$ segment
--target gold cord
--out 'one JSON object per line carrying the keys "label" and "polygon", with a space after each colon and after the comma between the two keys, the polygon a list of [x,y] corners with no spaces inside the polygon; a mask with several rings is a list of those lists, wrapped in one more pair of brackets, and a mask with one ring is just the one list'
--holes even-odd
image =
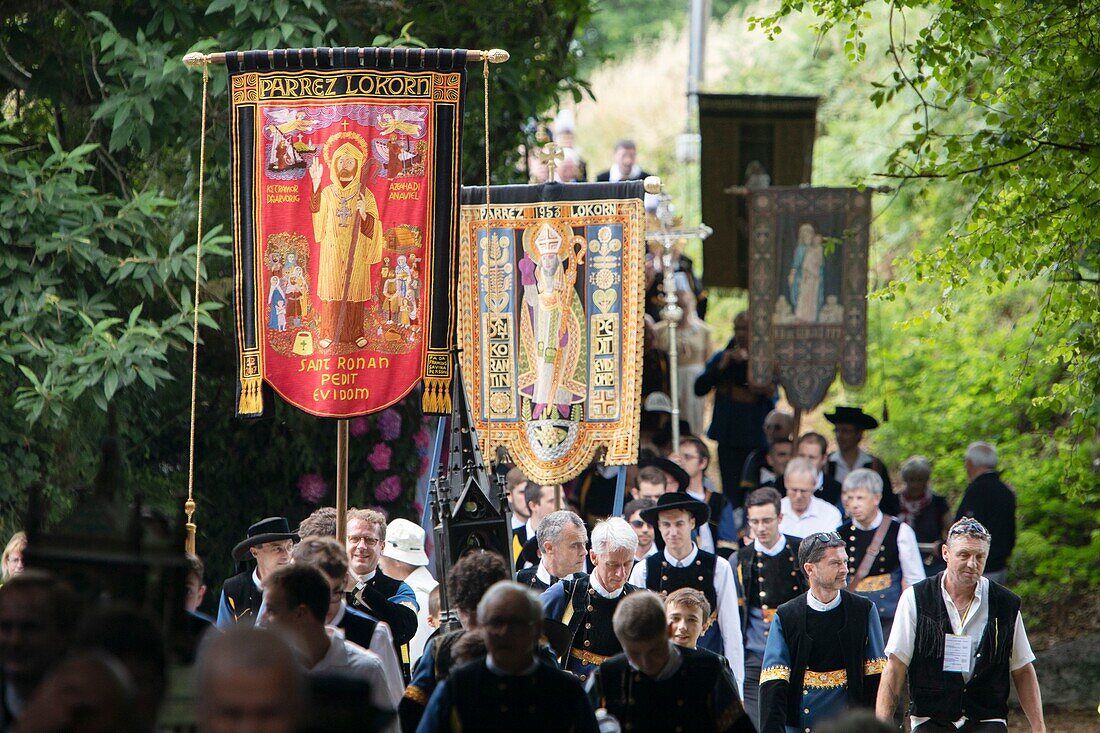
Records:
{"label": "gold cord", "polygon": [[186,528],[185,551],[194,554],[196,550],[196,533],[197,527],[193,520],[196,505],[193,498],[196,424],[198,341],[199,335],[199,313],[201,270],[201,249],[203,221],[205,137],[207,106],[207,93],[209,61],[203,60],[203,81],[201,115],[197,226],[194,295],[192,368],[191,376],[189,454],[187,498],[184,506],[186,517]]}
{"label": "gold cord", "polygon": [[[489,60],[487,55],[483,60],[484,133],[485,193],[485,213],[486,241],[487,247],[491,247],[491,230],[489,218],[490,196],[489,93]],[[491,405],[485,405],[486,423],[485,437],[486,445],[485,458],[488,462],[489,473],[492,475],[493,458],[491,438],[491,426],[492,416]],[[485,253],[488,263],[487,303],[493,304],[493,292],[492,253],[491,249]],[[490,305],[488,316],[490,329],[492,328],[492,306]]]}

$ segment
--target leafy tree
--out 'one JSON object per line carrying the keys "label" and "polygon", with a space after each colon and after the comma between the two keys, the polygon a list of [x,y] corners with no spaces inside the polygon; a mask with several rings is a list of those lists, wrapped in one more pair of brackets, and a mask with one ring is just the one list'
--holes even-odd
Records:
{"label": "leafy tree", "polygon": [[[1095,472],[1087,466],[1096,451],[1096,429],[1100,421],[1100,286],[1100,206],[1100,154],[1095,123],[1100,110],[1095,71],[1100,54],[1100,3],[1010,0],[944,4],[920,0],[894,0],[889,3],[841,0],[782,0],[774,14],[753,20],[774,37],[782,31],[781,20],[806,8],[816,16],[819,33],[842,32],[847,55],[853,63],[867,63],[869,55],[884,54],[893,62],[890,75],[875,82],[869,99],[878,107],[901,95],[915,100],[912,128],[890,157],[881,175],[923,196],[948,183],[965,201],[943,240],[911,252],[886,297],[897,297],[911,283],[932,282],[940,292],[934,312],[945,319],[955,315],[965,289],[976,287],[994,293],[1041,283],[1041,315],[1033,324],[1034,341],[1026,345],[1020,383],[1004,387],[1010,392],[1026,383],[1033,389],[1031,419],[1052,428],[1056,438],[1082,448],[1067,457],[1069,493],[1096,496]],[[875,11],[889,13],[890,41],[882,48],[868,46],[865,34]],[[1032,377],[1045,371],[1056,376],[1036,383]],[[1060,338],[1045,343],[1043,335],[1054,331]]]}
{"label": "leafy tree", "polygon": [[[101,0],[41,2],[14,0],[0,22],[0,89],[4,121],[0,133],[0,371],[9,387],[0,398],[0,468],[9,478],[0,487],[0,529],[18,526],[30,485],[40,485],[56,520],[64,517],[77,490],[91,482],[102,437],[115,436],[128,465],[128,490],[164,511],[178,512],[187,477],[190,387],[190,353],[202,77],[180,61],[188,51],[379,44],[508,49],[512,60],[492,69],[490,123],[495,181],[513,180],[523,124],[564,91],[581,90],[574,36],[590,18],[591,0],[448,3],[393,0],[274,0],[266,4],[243,0]],[[224,67],[209,67],[203,256],[202,339],[199,364],[196,492],[201,550],[212,560],[214,578],[227,570],[228,549],[248,523],[265,514],[286,512],[296,521],[333,481],[334,431],[331,421],[313,419],[280,404],[269,419],[244,423],[231,419],[236,362],[231,314],[232,284],[228,240],[218,225],[228,221],[228,108]],[[420,469],[421,422],[415,398],[397,410],[402,428],[397,441],[386,439],[375,418],[360,423],[352,454],[352,501],[370,504],[394,493],[392,482],[379,492],[386,477],[400,475],[400,492],[386,504],[392,512],[412,514],[412,488]],[[468,183],[484,181],[481,69],[471,67],[463,164]],[[374,447],[383,441],[393,445],[389,470],[374,468],[385,463]]]}

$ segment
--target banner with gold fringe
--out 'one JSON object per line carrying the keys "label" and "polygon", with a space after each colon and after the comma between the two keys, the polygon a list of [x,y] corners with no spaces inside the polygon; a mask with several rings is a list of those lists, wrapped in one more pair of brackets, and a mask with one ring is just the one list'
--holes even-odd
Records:
{"label": "banner with gold fringe", "polygon": [[272,392],[306,413],[330,417],[348,417],[380,411],[406,397],[423,378],[425,411],[444,414],[449,410],[454,324],[451,316],[455,229],[458,215],[459,161],[466,69],[466,51],[436,49],[322,48],[293,50],[233,52],[226,54],[231,102],[232,181],[239,375],[237,415],[250,418],[262,415]]}
{"label": "banner with gold fringe", "polygon": [[503,446],[526,477],[541,484],[559,483],[577,476],[604,448],[604,465],[627,465],[637,461],[643,322],[645,224],[641,181],[597,184],[556,184],[491,187],[487,212],[484,187],[463,187],[459,247],[459,305],[460,361],[484,454]]}

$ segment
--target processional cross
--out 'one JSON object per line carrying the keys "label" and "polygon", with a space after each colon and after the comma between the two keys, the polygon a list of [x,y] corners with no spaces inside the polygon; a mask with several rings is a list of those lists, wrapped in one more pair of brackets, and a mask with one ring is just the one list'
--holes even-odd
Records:
{"label": "processional cross", "polygon": [[683,239],[706,239],[714,230],[703,223],[694,228],[677,227],[671,197],[663,188],[658,195],[656,215],[661,227],[654,231],[647,231],[646,238],[647,243],[656,243],[662,246],[663,287],[665,304],[660,311],[661,319],[667,323],[669,339],[669,364],[672,442],[673,449],[678,450],[680,437],[679,418],[677,327],[684,312],[678,304],[672,261],[673,248],[676,242]]}

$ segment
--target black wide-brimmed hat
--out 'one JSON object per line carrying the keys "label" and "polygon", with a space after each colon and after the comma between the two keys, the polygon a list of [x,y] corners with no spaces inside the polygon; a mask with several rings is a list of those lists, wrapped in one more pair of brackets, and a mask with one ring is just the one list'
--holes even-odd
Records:
{"label": "black wide-brimmed hat", "polygon": [[690,484],[690,478],[686,471],[680,466],[668,458],[660,456],[648,456],[640,459],[637,465],[640,469],[652,466],[671,476],[678,486],[678,491],[685,492]]}
{"label": "black wide-brimmed hat", "polygon": [[873,416],[866,414],[860,407],[841,406],[837,406],[832,413],[825,414],[826,420],[833,424],[848,424],[864,430],[873,430],[879,426],[878,422]]}
{"label": "black wide-brimmed hat", "polygon": [[656,506],[643,510],[640,514],[642,519],[657,528],[659,513],[675,509],[688,511],[695,519],[697,528],[708,522],[710,511],[709,506],[705,503],[697,500],[683,492],[668,492],[659,497]]}
{"label": "black wide-brimmed hat", "polygon": [[240,563],[248,558],[250,548],[269,542],[279,541],[289,539],[298,541],[299,537],[298,533],[290,531],[288,521],[285,517],[269,517],[255,523],[248,528],[246,539],[236,545],[232,551],[233,560]]}

